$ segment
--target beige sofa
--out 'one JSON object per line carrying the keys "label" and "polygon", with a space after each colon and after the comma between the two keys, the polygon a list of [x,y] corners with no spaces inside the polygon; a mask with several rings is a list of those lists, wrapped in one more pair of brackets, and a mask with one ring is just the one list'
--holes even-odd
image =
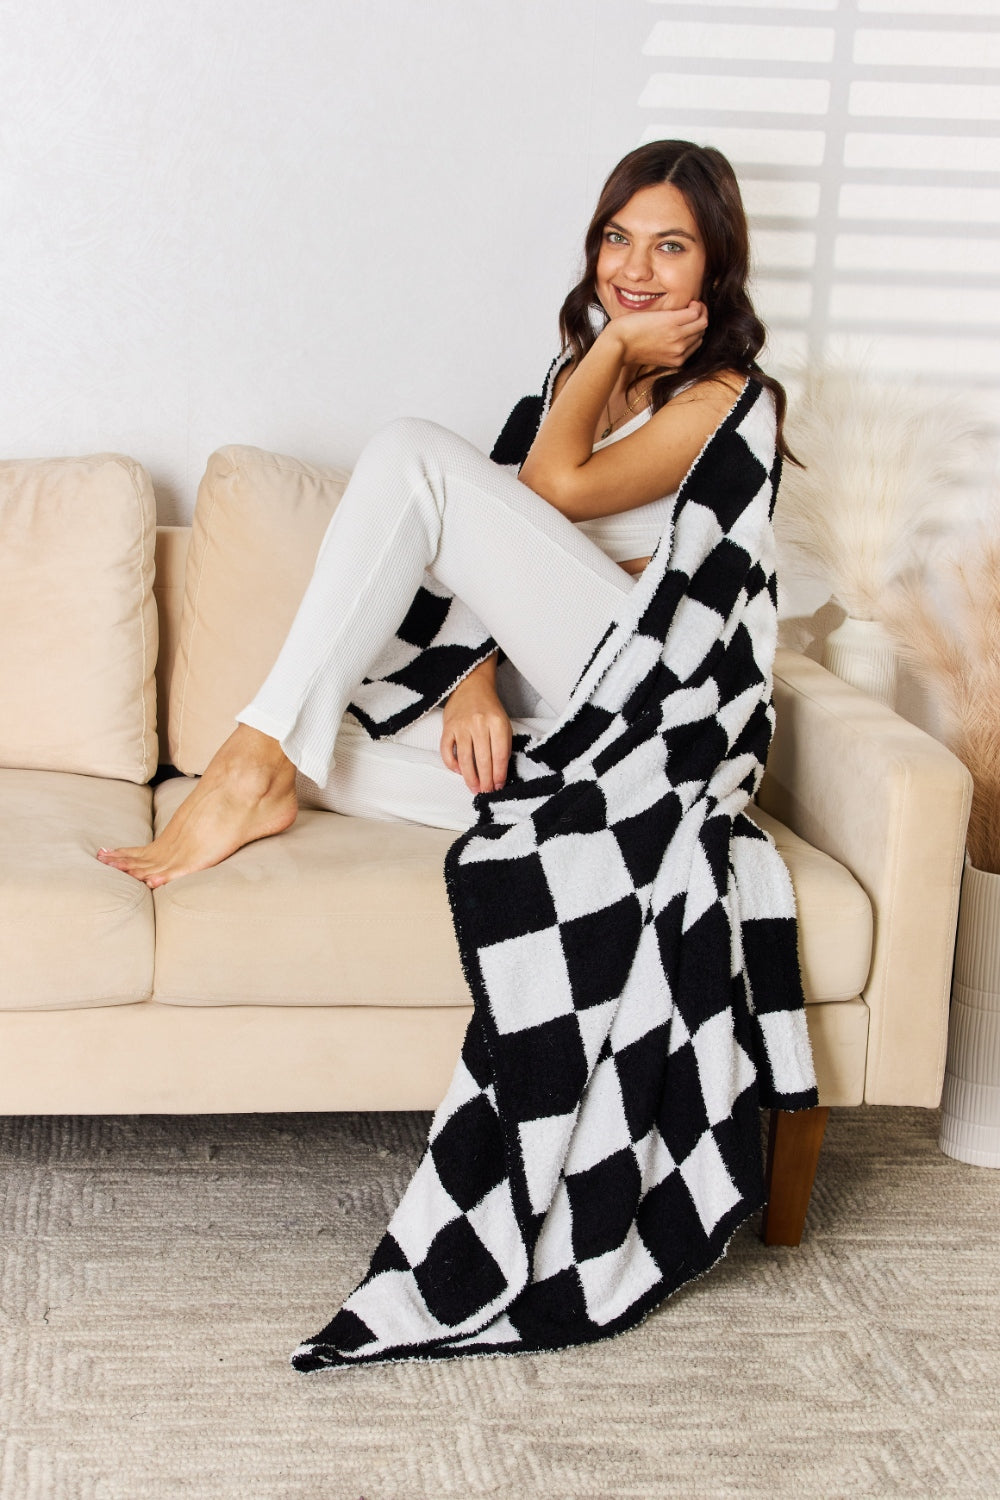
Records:
{"label": "beige sofa", "polygon": [[[430,1109],[443,1097],[471,1010],[441,875],[451,831],[305,809],[287,834],[248,846],[223,865],[151,891],[93,858],[99,845],[143,843],[171,815],[270,663],[302,589],[345,476],[244,447],[213,454],[199,492],[194,528],[155,527],[152,487],[139,465],[116,457],[0,465],[0,1036],[0,1114],[39,1114]],[[786,857],[799,903],[801,957],[822,1110],[772,1120],[769,1241],[798,1243],[828,1106],[872,1103],[935,1106],[943,1076],[951,962],[969,794],[965,768],[937,742],[800,655],[779,650],[775,684],[777,732],[755,815]],[[146,785],[157,756],[152,720],[153,665],[159,697],[160,757],[188,774]]]}

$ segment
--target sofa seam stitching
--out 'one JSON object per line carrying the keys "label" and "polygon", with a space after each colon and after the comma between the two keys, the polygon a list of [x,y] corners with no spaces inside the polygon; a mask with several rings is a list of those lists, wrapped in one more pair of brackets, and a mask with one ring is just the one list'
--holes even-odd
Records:
{"label": "sofa seam stitching", "polygon": [[[178,750],[182,750],[182,739],[186,708],[186,698],[190,677],[190,664],[194,642],[200,620],[199,607],[205,560],[208,548],[211,522],[219,499],[213,485],[211,506],[204,521],[204,535],[205,539],[193,592],[192,619],[186,644],[182,634],[178,649],[185,645],[183,678],[180,684],[177,735]],[[206,477],[211,464],[214,453],[209,459],[206,469]],[[187,592],[185,579],[185,602]],[[231,473],[236,469],[231,464]]]}

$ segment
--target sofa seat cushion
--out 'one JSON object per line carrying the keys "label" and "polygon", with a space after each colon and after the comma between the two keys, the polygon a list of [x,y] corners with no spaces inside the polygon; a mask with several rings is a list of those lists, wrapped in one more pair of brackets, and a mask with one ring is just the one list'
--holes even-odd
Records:
{"label": "sofa seat cushion", "polygon": [[771,836],[788,869],[794,889],[799,922],[799,956],[806,1002],[846,1001],[858,996],[867,983],[873,952],[873,910],[866,892],[842,864],[815,848],[756,805],[747,810],[757,825]]}
{"label": "sofa seat cushion", "polygon": [[[156,1000],[178,1004],[232,1004],[441,1006],[470,1004],[455,939],[443,877],[444,854],[458,836],[455,832],[412,824],[350,817],[322,810],[302,810],[290,831],[246,846],[220,866],[179,879],[155,891],[157,945],[154,990]],[[160,785],[155,792],[155,825],[158,832],[196,782],[177,777]]]}
{"label": "sofa seat cushion", "polygon": [[149,999],[152,987],[154,936],[152,895],[143,884],[96,861],[98,847],[148,843],[151,826],[151,790],[146,786],[68,773],[0,769],[0,1010],[61,1009],[121,1004]]}
{"label": "sofa seat cushion", "polygon": [[146,782],[157,767],[154,670],[157,656],[157,616],[153,593],[156,530],[154,494],[149,476],[139,464],[121,455],[106,454],[76,458],[0,462],[0,767],[71,772]]}
{"label": "sofa seat cushion", "polygon": [[[158,1001],[177,1004],[235,1004],[435,1006],[468,1004],[470,997],[461,968],[443,877],[444,854],[458,835],[449,830],[303,810],[293,828],[280,836],[249,845],[221,865],[171,883],[155,892],[157,947],[154,994]],[[845,869],[755,808],[754,819],[773,836],[789,868],[800,913],[800,952],[808,1000],[846,1001],[858,995],[866,980],[871,957],[872,919],[869,899]],[[155,792],[155,821],[158,832],[196,783],[191,778],[174,778]]]}

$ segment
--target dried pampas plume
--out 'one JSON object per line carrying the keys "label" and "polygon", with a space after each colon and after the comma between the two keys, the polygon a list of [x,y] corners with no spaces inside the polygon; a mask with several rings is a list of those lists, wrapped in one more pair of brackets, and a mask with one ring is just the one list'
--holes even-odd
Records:
{"label": "dried pampas plume", "polygon": [[911,579],[897,586],[883,603],[883,619],[897,640],[900,651],[931,688],[946,718],[948,744],[971,771],[974,787],[968,842],[969,859],[978,869],[1000,874],[1000,532],[977,538],[968,558],[953,561],[945,568],[943,610],[936,606],[925,578]]}
{"label": "dried pampas plume", "polygon": [[884,385],[872,381],[864,369],[824,364],[803,371],[800,393],[790,404],[785,436],[805,469],[785,464],[775,515],[780,571],[803,571],[824,581],[849,615],[861,619],[881,618],[885,590],[917,560],[922,544],[940,531],[957,503],[957,485],[968,476],[979,447],[979,424],[960,398],[936,396],[912,386]]}

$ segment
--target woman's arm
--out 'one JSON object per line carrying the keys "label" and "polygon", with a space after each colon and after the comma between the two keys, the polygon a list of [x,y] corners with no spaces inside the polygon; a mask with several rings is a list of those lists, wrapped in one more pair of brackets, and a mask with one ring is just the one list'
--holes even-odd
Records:
{"label": "woman's arm", "polygon": [[679,368],[686,352],[698,343],[705,324],[703,305],[694,303],[687,309],[670,312],[635,313],[610,321],[553,402],[518,477],[574,522],[620,512],[648,503],[676,490],[706,441],[730,408],[743,385],[743,376],[730,372],[681,392],[632,435],[593,453],[594,431],[624,368]]}
{"label": "woman's arm", "polygon": [[499,789],[504,785],[512,746],[512,733],[510,720],[496,691],[497,656],[495,652],[472,670],[452,692],[445,706],[440,752],[447,769],[460,773],[472,793]]}

